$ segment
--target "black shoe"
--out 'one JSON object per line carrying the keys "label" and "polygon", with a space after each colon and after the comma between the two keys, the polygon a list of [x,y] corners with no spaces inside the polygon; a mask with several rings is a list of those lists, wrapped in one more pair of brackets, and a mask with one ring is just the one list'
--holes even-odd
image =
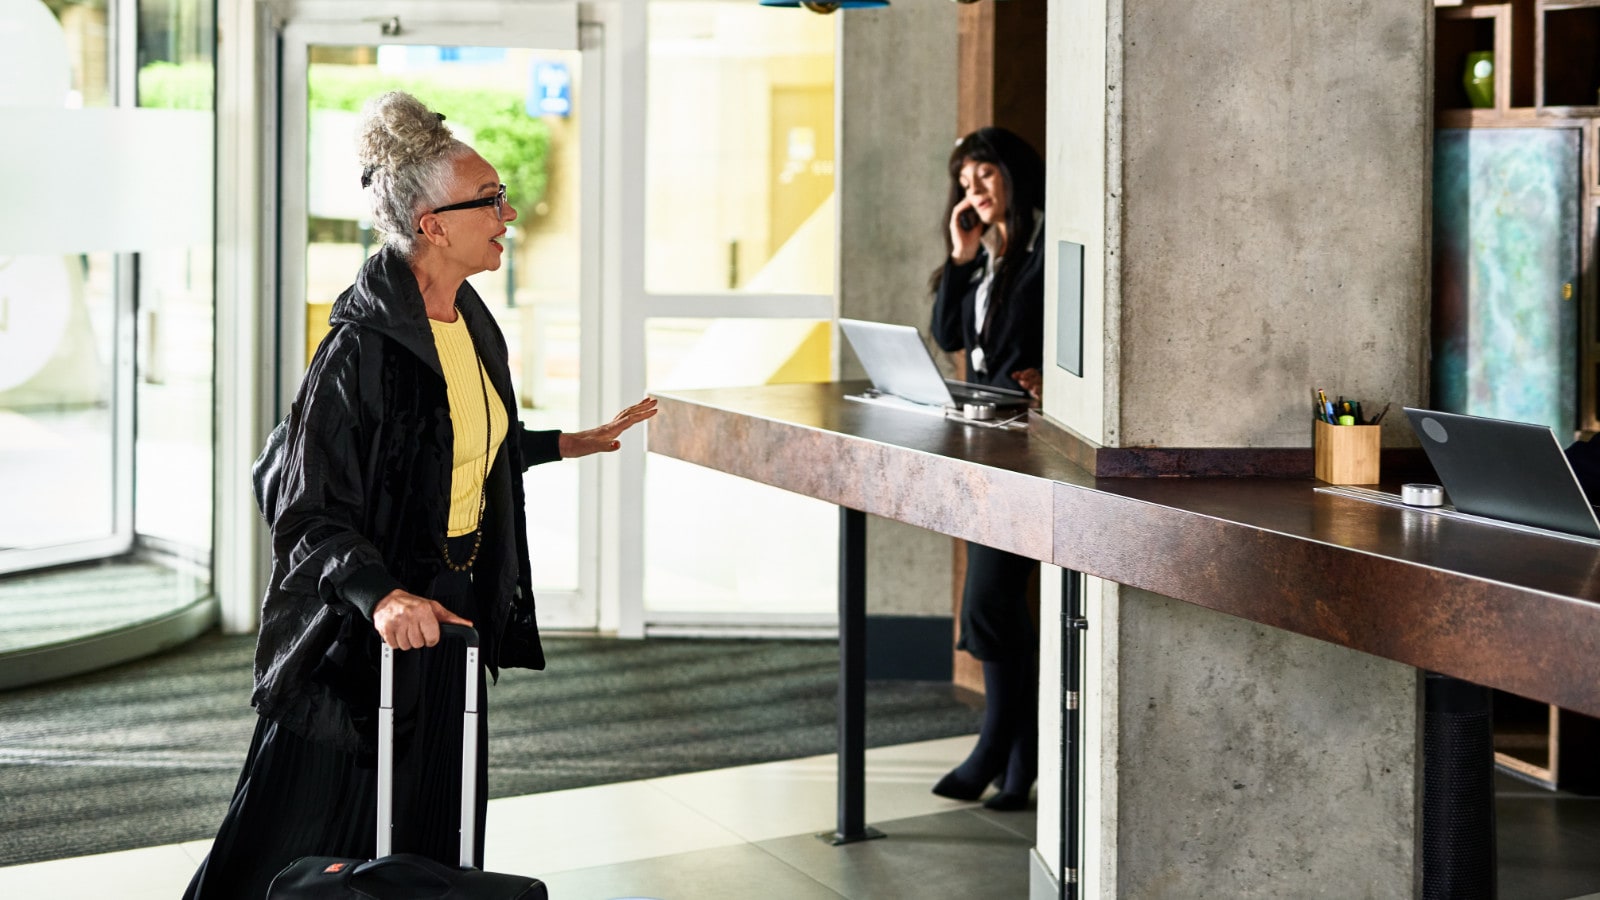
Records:
{"label": "black shoe", "polygon": [[941,778],[932,789],[932,793],[946,798],[963,801],[976,801],[982,796],[988,785],[989,780],[985,778],[974,783],[968,782],[959,777],[956,771],[952,771]]}
{"label": "black shoe", "polygon": [[1024,790],[1019,792],[1003,790],[982,803],[984,808],[996,811],[1020,811],[1029,808],[1030,790]]}

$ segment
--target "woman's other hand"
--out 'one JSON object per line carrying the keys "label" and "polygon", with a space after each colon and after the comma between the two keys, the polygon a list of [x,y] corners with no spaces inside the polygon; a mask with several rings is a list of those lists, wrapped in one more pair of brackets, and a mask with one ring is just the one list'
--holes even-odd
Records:
{"label": "woman's other hand", "polygon": [[972,206],[970,198],[964,198],[953,207],[949,222],[951,242],[951,261],[958,265],[964,265],[971,262],[976,256],[983,231],[982,223]]}
{"label": "woman's other hand", "polygon": [[584,431],[559,434],[559,455],[564,459],[578,458],[596,453],[616,451],[620,446],[619,436],[628,429],[654,416],[657,412],[657,401],[653,398],[646,399],[621,411],[606,425]]}
{"label": "woman's other hand", "polygon": [[472,626],[471,622],[451,612],[438,602],[397,589],[384,597],[374,608],[372,617],[374,626],[383,642],[396,650],[407,650],[436,645],[440,641],[440,622]]}
{"label": "woman's other hand", "polygon": [[1036,368],[1030,368],[1011,373],[1011,377],[1036,400],[1042,400],[1042,375],[1040,370]]}

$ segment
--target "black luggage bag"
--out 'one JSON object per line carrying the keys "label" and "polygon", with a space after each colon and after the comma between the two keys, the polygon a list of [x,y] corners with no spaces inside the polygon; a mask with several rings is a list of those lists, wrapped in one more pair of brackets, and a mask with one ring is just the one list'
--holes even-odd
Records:
{"label": "black luggage bag", "polygon": [[474,868],[479,647],[477,631],[471,627],[442,624],[442,639],[459,638],[467,642],[466,687],[463,744],[460,868],[455,868],[416,854],[391,854],[394,721],[393,698],[393,650],[386,645],[382,647],[378,750],[377,858],[372,860],[332,857],[303,857],[292,862],[275,877],[267,892],[268,900],[490,900],[548,900],[547,888],[540,880],[522,876],[485,872]]}

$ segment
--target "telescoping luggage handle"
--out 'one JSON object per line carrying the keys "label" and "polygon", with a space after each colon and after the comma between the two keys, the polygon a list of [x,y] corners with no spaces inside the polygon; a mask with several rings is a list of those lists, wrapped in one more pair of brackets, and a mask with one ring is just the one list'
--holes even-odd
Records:
{"label": "telescoping luggage handle", "polygon": [[[460,824],[460,866],[473,869],[476,820],[475,812],[478,698],[479,635],[471,626],[440,623],[441,640],[456,638],[467,644]],[[380,698],[378,744],[378,771],[377,858],[384,858],[392,853],[393,803],[394,684],[393,648],[383,643],[381,652]]]}

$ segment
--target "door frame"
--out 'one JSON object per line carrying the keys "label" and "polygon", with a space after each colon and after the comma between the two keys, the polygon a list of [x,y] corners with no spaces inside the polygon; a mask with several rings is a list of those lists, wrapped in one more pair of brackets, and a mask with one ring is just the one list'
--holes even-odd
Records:
{"label": "door frame", "polygon": [[[604,261],[604,196],[608,74],[602,23],[580,20],[575,2],[520,4],[505,0],[446,2],[439,0],[392,0],[384,3],[315,1],[294,4],[272,23],[276,38],[274,96],[262,105],[261,126],[265,195],[276,200],[262,221],[266,239],[262,323],[270,336],[264,390],[274,419],[285,414],[305,370],[305,255],[296,250],[306,243],[306,202],[298,187],[308,178],[305,153],[286,151],[307,146],[308,122],[303,86],[310,46],[330,44],[387,44],[527,47],[542,50],[578,51],[581,61],[580,185],[579,244],[583,249],[579,264],[580,360],[578,414],[585,424],[600,419],[604,336],[601,332]],[[600,538],[602,469],[596,460],[581,460],[578,466],[578,585],[576,591],[540,590],[541,624],[550,629],[593,629],[601,626],[603,549]]]}

